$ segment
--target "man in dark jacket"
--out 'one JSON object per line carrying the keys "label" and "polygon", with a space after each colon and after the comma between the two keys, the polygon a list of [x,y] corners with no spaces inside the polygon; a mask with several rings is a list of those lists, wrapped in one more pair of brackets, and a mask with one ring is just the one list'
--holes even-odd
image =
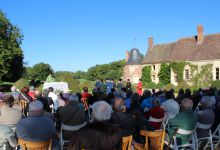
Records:
{"label": "man in dark jacket", "polygon": [[[78,96],[76,95],[70,95],[68,101],[66,101],[65,106],[59,108],[59,115],[58,113],[59,118],[61,121],[61,123],[67,126],[71,126],[71,128],[75,127],[77,131],[78,128],[85,126],[86,121],[86,117],[85,113],[78,100]],[[74,131],[71,131],[63,130],[63,135],[65,140],[69,140],[71,137]]]}
{"label": "man in dark jacket", "polygon": [[90,124],[83,128],[82,128],[74,133],[70,144],[68,149],[71,150],[89,149],[90,150],[112,150],[117,147],[120,143],[121,139],[120,129],[110,124],[108,121],[111,117],[112,110],[111,106],[107,103],[103,101],[99,101],[95,103],[94,103],[92,107],[93,107],[92,115],[93,117],[93,123]]}
{"label": "man in dark jacket", "polygon": [[127,136],[132,135],[135,131],[135,119],[131,114],[127,113],[126,112],[126,107],[125,107],[123,98],[116,97],[114,100],[114,113],[112,115],[111,121],[114,125],[115,124],[119,125],[122,130],[122,136]]}

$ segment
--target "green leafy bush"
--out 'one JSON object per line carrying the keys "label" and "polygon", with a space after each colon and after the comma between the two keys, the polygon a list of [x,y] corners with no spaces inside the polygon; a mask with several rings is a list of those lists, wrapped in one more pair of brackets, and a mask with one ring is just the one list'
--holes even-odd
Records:
{"label": "green leafy bush", "polygon": [[156,86],[157,89],[161,89],[164,88],[165,85],[163,84],[165,83],[159,82]]}
{"label": "green leafy bush", "polygon": [[151,79],[151,66],[144,66],[142,69],[142,78],[141,76],[143,84],[145,85],[150,82],[152,82]]}
{"label": "green leafy bush", "polygon": [[186,89],[190,88],[190,87],[186,81],[183,81],[179,83],[178,84],[177,88],[180,89]]}
{"label": "green leafy bush", "polygon": [[80,92],[80,82],[76,79],[73,78],[73,74],[69,72],[57,72],[59,73],[55,73],[55,79],[59,82],[67,82],[68,84],[68,86],[72,93],[73,92]]}
{"label": "green leafy bush", "polygon": [[174,84],[169,83],[163,88],[167,91],[168,91],[172,89],[175,89],[177,87],[173,85]]}
{"label": "green leafy bush", "polygon": [[216,80],[212,82],[211,87],[215,87],[219,89],[220,89],[220,80]]}
{"label": "green leafy bush", "polygon": [[26,86],[29,86],[29,82],[30,84],[29,80],[22,78],[20,79],[14,83],[14,87],[15,85],[17,89],[21,89]]}
{"label": "green leafy bush", "polygon": [[160,67],[160,70],[158,75],[159,79],[159,81],[165,84],[171,83],[170,82],[170,74],[171,72],[170,65],[165,63],[162,63]]}
{"label": "green leafy bush", "polygon": [[156,86],[156,83],[152,82],[148,82],[144,84],[145,86],[145,88],[151,89],[156,88],[157,84]]}

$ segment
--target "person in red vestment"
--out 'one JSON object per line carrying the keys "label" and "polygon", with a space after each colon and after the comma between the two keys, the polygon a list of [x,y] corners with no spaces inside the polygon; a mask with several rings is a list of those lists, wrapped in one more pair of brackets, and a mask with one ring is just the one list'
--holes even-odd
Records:
{"label": "person in red vestment", "polygon": [[88,88],[87,87],[83,87],[83,91],[84,91],[82,94],[82,98],[87,98],[88,99],[92,97],[92,95],[88,92]]}
{"label": "person in red vestment", "polygon": [[143,80],[139,79],[139,83],[137,85],[137,93],[140,95],[138,96],[142,96],[142,81]]}

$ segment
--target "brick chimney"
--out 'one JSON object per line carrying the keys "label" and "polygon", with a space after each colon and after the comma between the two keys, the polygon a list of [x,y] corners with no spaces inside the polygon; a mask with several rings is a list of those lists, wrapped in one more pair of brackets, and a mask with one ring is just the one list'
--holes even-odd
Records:
{"label": "brick chimney", "polygon": [[125,55],[126,57],[125,56],[126,63],[129,59],[129,51],[126,51]]}
{"label": "brick chimney", "polygon": [[153,47],[153,37],[149,37],[148,40],[148,48],[150,51]]}
{"label": "brick chimney", "polygon": [[203,26],[202,25],[198,25],[197,28],[197,41],[198,43],[202,43],[203,39]]}

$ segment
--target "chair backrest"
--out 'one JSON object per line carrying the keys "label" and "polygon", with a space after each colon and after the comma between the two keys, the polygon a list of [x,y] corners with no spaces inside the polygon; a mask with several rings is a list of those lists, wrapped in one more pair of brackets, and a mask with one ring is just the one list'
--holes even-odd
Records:
{"label": "chair backrest", "polygon": [[187,135],[191,135],[192,134],[194,130],[188,130],[180,129],[180,127],[177,131],[177,134]]}
{"label": "chair backrest", "polygon": [[88,108],[88,98],[82,98],[81,100],[83,103],[85,112],[87,109],[88,111],[89,106]]}
{"label": "chair backrest", "polygon": [[25,107],[26,108],[28,102],[24,100],[20,100],[20,102],[19,103],[22,108],[22,111]]}
{"label": "chair backrest", "polygon": [[197,128],[204,129],[210,129],[212,126],[212,124],[203,124],[198,122],[197,124]]}
{"label": "chair backrest", "polygon": [[131,150],[131,149],[132,135],[126,137],[122,137],[122,150]]}
{"label": "chair backrest", "polygon": [[75,126],[64,125],[62,122],[61,126],[61,130],[74,131],[76,131],[85,126],[86,126],[86,122],[83,122],[85,123]]}
{"label": "chair backrest", "polygon": [[162,123],[163,122],[165,118],[162,118],[158,119],[151,116],[149,119],[150,122],[156,122],[160,123],[161,122]]}
{"label": "chair backrest", "polygon": [[[19,103],[22,109],[22,112],[24,116],[26,116],[25,111],[26,106],[27,107],[28,102],[24,100],[20,100],[20,102]],[[27,113],[27,115],[28,115],[28,114]]]}
{"label": "chair backrest", "polygon": [[[165,132],[164,128],[163,130],[153,131],[149,131],[141,130],[140,133],[141,135],[146,137],[145,146],[144,145],[144,150],[149,150],[147,149],[152,150],[150,149],[155,150],[163,150],[164,142]],[[148,141],[148,140],[150,140],[150,145]]]}
{"label": "chair backrest", "polygon": [[43,142],[38,142],[26,141],[22,139],[18,139],[18,144],[21,146],[22,150],[27,150],[25,149],[30,150],[51,150],[52,148],[52,141],[51,139],[47,141]]}

